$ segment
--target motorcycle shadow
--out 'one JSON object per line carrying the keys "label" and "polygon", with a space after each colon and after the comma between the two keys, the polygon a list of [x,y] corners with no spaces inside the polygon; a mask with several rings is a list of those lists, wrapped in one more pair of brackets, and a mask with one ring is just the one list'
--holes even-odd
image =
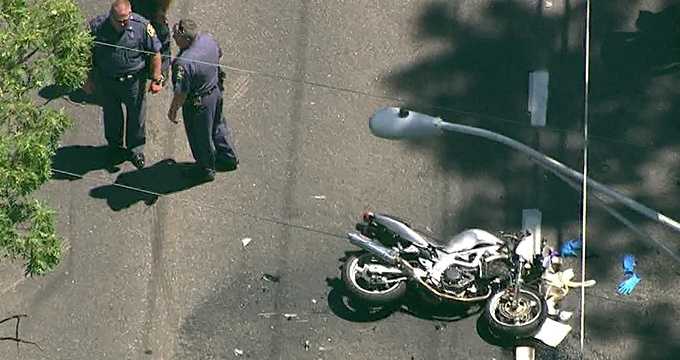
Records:
{"label": "motorcycle shadow", "polygon": [[358,299],[350,294],[340,278],[328,278],[327,283],[332,288],[328,295],[328,306],[334,314],[343,319],[354,322],[370,322],[382,320],[397,312],[402,312],[421,319],[445,322],[454,322],[479,313],[483,308],[483,304],[464,305],[439,302],[434,299],[430,299],[417,289],[409,289],[406,296],[400,301],[389,305],[376,305]]}
{"label": "motorcycle shadow", "polygon": [[[327,299],[330,310],[337,316],[347,321],[364,323],[383,320],[396,312],[406,313],[421,319],[442,322],[453,322],[479,314],[483,309],[486,303],[462,304],[444,303],[431,299],[417,289],[410,289],[404,299],[397,303],[379,306],[362,301],[354,297],[347,291],[343,282],[340,278],[327,278],[326,280],[331,289]],[[479,316],[476,322],[476,330],[479,336],[488,344],[504,348],[512,348],[520,345],[535,346],[537,341],[532,339],[518,339],[510,337],[500,336],[492,332],[487,320],[483,316]]]}

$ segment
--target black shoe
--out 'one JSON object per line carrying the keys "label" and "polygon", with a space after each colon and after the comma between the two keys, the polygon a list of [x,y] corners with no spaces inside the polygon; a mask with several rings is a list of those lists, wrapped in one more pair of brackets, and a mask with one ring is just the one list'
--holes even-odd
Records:
{"label": "black shoe", "polygon": [[106,161],[105,168],[109,173],[114,173],[120,170],[117,166],[126,160],[126,153],[125,149],[119,147],[113,146],[108,146],[106,153]]}
{"label": "black shoe", "polygon": [[236,170],[238,168],[239,160],[235,158],[218,158],[216,161],[216,170],[221,172],[232,171]]}
{"label": "black shoe", "polygon": [[182,170],[182,175],[191,180],[196,181],[201,183],[214,181],[215,175],[214,170],[212,171],[201,168],[197,166],[192,166]]}
{"label": "black shoe", "polygon": [[143,169],[145,165],[145,158],[143,153],[132,153],[130,157],[130,160],[133,165],[138,169]]}

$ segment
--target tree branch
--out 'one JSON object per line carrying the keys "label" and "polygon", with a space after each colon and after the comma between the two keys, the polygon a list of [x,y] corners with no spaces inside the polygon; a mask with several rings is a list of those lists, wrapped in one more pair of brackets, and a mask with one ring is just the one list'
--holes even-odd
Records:
{"label": "tree branch", "polygon": [[42,350],[38,344],[32,341],[24,340],[19,337],[19,327],[21,319],[29,316],[26,314],[21,314],[17,315],[11,316],[10,317],[0,320],[0,324],[1,324],[10,320],[16,320],[15,331],[15,337],[0,337],[0,341],[15,341],[17,344],[17,350],[20,343],[30,344],[36,346],[41,352]]}
{"label": "tree branch", "polygon": [[24,57],[17,65],[19,65],[23,64],[29,60],[34,54],[38,52],[39,48],[35,48],[35,49],[25,56]]}
{"label": "tree branch", "polygon": [[0,341],[13,341],[17,342],[17,346],[21,343],[30,344],[36,346],[41,352],[42,350],[42,349],[37,343],[25,340],[19,338],[11,337],[0,337]]}
{"label": "tree branch", "polygon": [[24,317],[28,317],[28,315],[26,314],[18,314],[20,315],[16,315],[0,320],[0,324],[1,324],[8,321],[13,319],[17,319],[17,321],[20,321],[20,318]]}

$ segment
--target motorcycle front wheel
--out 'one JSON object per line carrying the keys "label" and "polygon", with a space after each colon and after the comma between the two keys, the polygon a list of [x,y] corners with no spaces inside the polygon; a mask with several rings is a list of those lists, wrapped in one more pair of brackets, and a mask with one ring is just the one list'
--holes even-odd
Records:
{"label": "motorcycle front wheel", "polygon": [[487,302],[483,315],[491,331],[495,336],[504,337],[511,337],[517,339],[530,337],[536,334],[546,319],[548,312],[545,300],[536,292],[526,289],[521,289],[516,300],[514,291],[507,289],[494,294]]}
{"label": "motorcycle front wheel", "polygon": [[395,273],[380,274],[371,272],[370,267],[376,268],[385,267],[386,269],[393,268],[389,265],[385,264],[372,254],[368,253],[364,253],[357,256],[350,256],[343,265],[341,274],[342,280],[349,293],[361,300],[375,304],[390,304],[395,302],[402,298],[408,288],[405,280],[399,280],[391,282],[385,281],[395,277]]}

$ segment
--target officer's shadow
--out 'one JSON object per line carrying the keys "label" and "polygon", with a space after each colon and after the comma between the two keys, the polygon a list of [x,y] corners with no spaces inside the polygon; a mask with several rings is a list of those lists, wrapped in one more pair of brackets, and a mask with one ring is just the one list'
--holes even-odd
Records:
{"label": "officer's shadow", "polygon": [[160,196],[182,191],[201,184],[201,182],[188,179],[182,175],[182,169],[191,165],[188,163],[178,163],[171,159],[165,159],[151,166],[141,169],[120,174],[113,184],[103,186],[95,188],[90,191],[90,196],[99,199],[106,199],[109,206],[112,210],[117,211],[125,209],[138,202],[142,201],[147,205],[153,205]]}
{"label": "officer's shadow", "polygon": [[104,169],[110,172],[115,172],[119,170],[117,166],[122,160],[112,164],[107,152],[107,146],[74,145],[61,147],[57,150],[52,160],[53,178],[59,180],[77,180],[89,172]]}
{"label": "officer's shadow", "polygon": [[81,89],[73,90],[55,84],[46,86],[39,90],[38,95],[49,102],[55,99],[62,98],[73,103],[84,105],[90,104],[95,105],[101,105],[101,103],[95,94],[87,94]]}

